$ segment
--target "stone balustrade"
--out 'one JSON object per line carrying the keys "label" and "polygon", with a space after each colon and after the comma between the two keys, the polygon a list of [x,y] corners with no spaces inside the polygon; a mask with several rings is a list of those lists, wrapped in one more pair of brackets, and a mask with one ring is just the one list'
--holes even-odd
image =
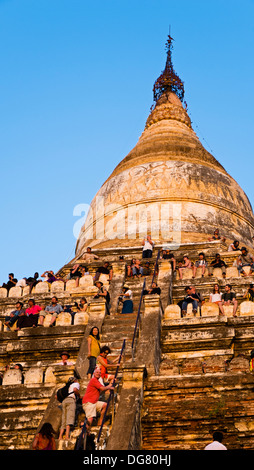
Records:
{"label": "stone balustrade", "polygon": [[[218,304],[210,302],[206,302],[202,305],[201,312],[199,310],[195,316],[193,312],[192,304],[188,304],[187,310],[187,314],[185,318],[197,316],[196,317],[202,316],[200,317],[212,317],[220,315],[219,307]],[[164,320],[177,319],[181,319],[181,310],[178,304],[171,304],[166,307],[164,314]],[[240,303],[237,312],[237,316],[250,316],[254,315],[254,302],[248,301],[244,301]],[[225,305],[223,306],[225,317],[233,317],[233,305]]]}
{"label": "stone balustrade", "polygon": [[[97,290],[96,286],[94,286],[93,276],[89,275],[86,275],[79,279],[78,286],[76,284],[76,280],[72,279],[65,282],[61,281],[56,281],[51,284],[45,281],[44,282],[40,282],[32,289],[31,295],[38,294],[52,294],[56,295],[60,293],[79,293],[85,295],[94,294]],[[0,287],[0,299],[11,298],[17,298],[23,297],[29,295],[30,291],[30,286],[23,287],[15,286],[8,291],[5,287]],[[109,285],[108,280],[108,276],[101,274],[100,279],[106,287]]]}
{"label": "stone balustrade", "polygon": [[74,374],[74,366],[65,366],[48,366],[47,368],[38,366],[31,367],[23,372],[19,369],[12,368],[7,370],[3,375],[2,382],[2,386],[8,386],[19,385],[23,384],[27,386],[43,385],[48,385],[52,386],[53,384],[62,383],[68,380],[68,378]]}

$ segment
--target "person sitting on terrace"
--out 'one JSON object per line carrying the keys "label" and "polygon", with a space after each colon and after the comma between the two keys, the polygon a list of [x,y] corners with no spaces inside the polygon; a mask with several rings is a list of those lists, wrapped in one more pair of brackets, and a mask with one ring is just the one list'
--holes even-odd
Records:
{"label": "person sitting on terrace", "polygon": [[48,313],[52,315],[51,320],[49,326],[52,327],[54,326],[56,319],[60,312],[64,311],[63,310],[62,306],[58,303],[58,299],[55,295],[51,300],[51,305],[47,306],[46,308],[41,310],[39,316],[38,326],[43,326],[44,321],[45,317]]}
{"label": "person sitting on terrace", "polygon": [[133,275],[132,268],[135,264],[136,263],[136,259],[134,258],[133,257],[129,264],[127,264],[127,276],[130,277]]}
{"label": "person sitting on terrace", "polygon": [[215,284],[212,292],[209,297],[209,302],[214,303],[215,303],[219,306],[220,314],[224,315],[224,312],[222,304],[222,294],[220,291],[219,285],[217,284]]}
{"label": "person sitting on terrace", "polygon": [[196,287],[192,285],[191,287],[190,285],[191,291],[191,296],[195,299],[196,299],[198,303],[198,306],[201,310],[202,305],[206,302],[205,301],[202,294],[201,293],[196,291]]}
{"label": "person sitting on terrace", "polygon": [[208,264],[205,258],[205,254],[202,252],[200,253],[199,254],[199,259],[195,261],[194,266],[192,266],[193,274],[193,278],[195,278],[196,272],[199,267],[201,267],[202,271],[202,277],[204,277],[205,270]]}
{"label": "person sitting on terrace", "polygon": [[18,280],[17,284],[16,282],[16,287],[21,287],[23,288],[27,286],[27,278],[25,277],[21,278],[23,279]]}
{"label": "person sitting on terrace", "polygon": [[71,361],[69,361],[70,355],[67,351],[63,351],[60,355],[61,360],[58,364],[58,365],[67,366],[71,366],[75,364]]}
{"label": "person sitting on terrace", "polygon": [[133,277],[139,277],[143,276],[143,266],[142,268],[140,260],[136,259],[134,264],[132,266],[132,271]]}
{"label": "person sitting on terrace", "polygon": [[243,267],[248,266],[250,267],[250,274],[252,274],[254,270],[254,259],[252,255],[250,254],[246,248],[247,247],[242,247],[241,250],[242,254],[238,257],[237,262],[237,268],[240,274],[243,274],[243,276],[247,276],[247,275],[243,269]]}
{"label": "person sitting on terrace", "polygon": [[249,301],[250,301],[254,302],[254,284],[251,283],[249,286],[249,287],[246,291],[243,297],[247,299]]}
{"label": "person sitting on terrace", "polygon": [[8,279],[7,283],[3,283],[2,287],[7,289],[8,293],[11,288],[16,286],[17,282],[18,282],[16,278],[14,278],[14,274],[12,273],[10,273],[8,277],[9,277],[9,281]]}
{"label": "person sitting on terrace", "polygon": [[112,279],[113,274],[113,270],[114,269],[110,268],[110,264],[109,262],[105,262],[103,266],[98,267],[97,271],[96,272],[94,278],[94,282],[96,282],[99,278],[101,274],[105,274],[109,276],[108,281],[109,279],[109,283]]}
{"label": "person sitting on terrace", "polygon": [[123,288],[122,294],[119,296],[118,301],[118,305],[121,301],[123,304],[121,314],[133,313],[133,307],[132,292],[128,285],[124,285]]}
{"label": "person sitting on terrace", "polygon": [[86,253],[82,254],[82,257],[81,255],[80,260],[83,260],[89,263],[95,260],[98,260],[99,258],[98,256],[93,253],[92,254],[92,250],[91,247],[88,247]]}
{"label": "person sitting on terrace", "polygon": [[198,301],[197,296],[192,295],[192,290],[191,286],[189,286],[185,288],[185,290],[186,294],[181,304],[182,314],[183,317],[186,316],[187,312],[187,308],[189,303],[191,303],[193,307],[193,313],[195,314],[197,313],[198,305]]}
{"label": "person sitting on terrace", "polygon": [[239,245],[239,241],[237,240],[235,240],[229,245],[228,250],[229,252],[234,251],[238,251],[240,250]]}
{"label": "person sitting on terrace", "polygon": [[165,259],[170,260],[173,271],[177,270],[176,269],[176,260],[173,253],[168,249],[164,250],[162,250],[162,256],[161,254],[160,259]]}
{"label": "person sitting on terrace", "polygon": [[33,287],[34,287],[40,282],[42,281],[37,278],[39,278],[39,274],[40,273],[36,272],[35,271],[34,276],[31,276],[26,279],[27,285],[31,286],[30,287],[30,294],[32,291]]}
{"label": "person sitting on terrace", "polygon": [[47,282],[50,284],[51,284],[57,280],[56,276],[55,276],[53,271],[51,269],[50,271],[45,271],[41,276],[42,278],[46,278],[43,280]]}
{"label": "person sitting on terrace", "polygon": [[223,277],[227,276],[226,275],[226,269],[227,265],[226,264],[221,258],[220,254],[218,252],[215,256],[215,259],[212,260],[209,267],[208,268],[208,272],[209,276],[212,276],[214,267],[215,268],[221,268]]}
{"label": "person sitting on terrace", "polygon": [[82,297],[80,300],[80,302],[77,307],[78,311],[82,312],[86,312],[88,305],[87,301],[85,297]]}
{"label": "person sitting on terrace", "polygon": [[106,302],[105,306],[106,310],[106,314],[110,315],[110,295],[106,288],[101,281],[96,281],[95,284],[98,289],[98,291],[96,295],[93,297],[96,299],[101,297],[105,298]]}
{"label": "person sitting on terrace", "polygon": [[70,279],[75,279],[76,283],[76,287],[80,286],[79,285],[79,282],[80,278],[87,274],[90,274],[87,272],[87,268],[79,265],[80,264],[75,264],[72,269],[70,273]]}
{"label": "person sitting on terrace", "polygon": [[232,290],[232,286],[228,284],[226,284],[225,287],[225,292],[222,296],[222,305],[233,305],[233,316],[235,317],[237,316],[236,313],[238,305],[238,303],[236,299],[236,295]]}
{"label": "person sitting on terrace", "polygon": [[20,315],[17,321],[17,330],[18,330],[25,327],[36,327],[38,323],[39,313],[42,309],[42,307],[38,305],[36,305],[34,299],[29,299],[28,302],[28,307],[25,311],[25,315]]}
{"label": "person sitting on terrace", "polygon": [[187,268],[191,269],[192,267],[192,263],[190,259],[189,259],[187,255],[184,255],[183,257],[183,261],[178,264],[178,268],[179,276],[180,280],[182,280],[183,272],[183,270]]}
{"label": "person sitting on terrace", "polygon": [[14,325],[17,320],[18,320],[19,316],[25,314],[25,309],[23,308],[23,304],[22,302],[18,302],[17,301],[15,310],[13,310],[10,314],[5,317],[5,325],[10,328]]}
{"label": "person sitting on terrace", "polygon": [[145,238],[144,238],[142,243],[143,247],[142,258],[151,258],[154,246],[154,240],[153,242],[150,235],[149,235]]}
{"label": "person sitting on terrace", "polygon": [[214,232],[213,236],[208,238],[209,241],[222,240],[224,243],[226,239],[225,237],[221,237],[219,231],[219,229],[216,229]]}
{"label": "person sitting on terrace", "polygon": [[150,263],[148,262],[146,262],[143,267],[143,276],[149,276],[151,273]]}
{"label": "person sitting on terrace", "polygon": [[156,294],[160,295],[161,293],[161,288],[156,285],[158,284],[154,281],[153,281],[151,286],[150,289],[144,290],[144,295],[152,295]]}

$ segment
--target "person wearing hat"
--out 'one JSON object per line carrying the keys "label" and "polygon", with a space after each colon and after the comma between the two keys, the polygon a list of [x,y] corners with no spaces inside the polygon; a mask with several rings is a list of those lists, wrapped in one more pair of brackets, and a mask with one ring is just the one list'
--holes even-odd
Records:
{"label": "person wearing hat", "polygon": [[123,288],[122,294],[120,296],[118,300],[123,303],[122,308],[121,314],[133,313],[133,307],[132,292],[128,285],[124,285]]}
{"label": "person wearing hat", "polygon": [[98,293],[93,297],[96,298],[104,297],[106,301],[105,307],[106,309],[106,314],[110,315],[110,295],[106,288],[104,287],[102,282],[97,280],[96,282],[95,280],[95,284],[98,289]]}
{"label": "person wearing hat", "polygon": [[61,359],[62,359],[60,363],[58,364],[61,365],[66,366],[73,365],[73,362],[69,361],[68,360],[70,356],[68,352],[67,351],[63,351],[60,355]]}

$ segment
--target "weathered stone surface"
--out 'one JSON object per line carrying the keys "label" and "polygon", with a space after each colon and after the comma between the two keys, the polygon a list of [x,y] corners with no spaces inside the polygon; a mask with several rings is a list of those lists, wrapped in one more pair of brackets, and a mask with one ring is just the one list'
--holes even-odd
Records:
{"label": "weathered stone surface", "polygon": [[[254,408],[250,405],[254,380],[254,375],[247,373],[228,373],[211,374],[197,374],[169,377],[151,377],[147,382],[144,394],[144,401],[142,423],[143,449],[166,450],[202,450],[211,440],[213,430],[218,428],[223,429],[224,443],[228,449],[252,449],[254,440],[252,426],[248,425],[253,421]],[[240,428],[242,432],[238,433]]]}
{"label": "weathered stone surface", "polygon": [[79,286],[82,287],[93,286],[93,277],[90,275],[86,275],[82,277],[79,280]]}
{"label": "weathered stone surface", "polygon": [[164,320],[176,319],[181,318],[181,310],[179,306],[175,304],[171,304],[166,307],[164,314]]}
{"label": "weathered stone surface", "polygon": [[7,297],[8,293],[6,288],[4,288],[0,287],[0,298],[4,298]]}
{"label": "weathered stone surface", "polygon": [[254,315],[254,302],[249,301],[245,301],[240,304],[240,314],[241,316],[248,315]]}
{"label": "weathered stone surface", "polygon": [[51,292],[52,294],[56,294],[60,292],[63,292],[65,287],[63,282],[61,281],[54,281],[51,285]]}
{"label": "weathered stone surface", "polygon": [[11,369],[4,373],[2,385],[14,385],[21,384],[22,382],[22,373],[20,370],[16,369]]}
{"label": "weathered stone surface", "polygon": [[70,279],[72,280],[68,280],[66,283],[66,291],[72,292],[75,291],[76,287],[76,280],[74,279]]}
{"label": "weathered stone surface", "polygon": [[43,381],[43,369],[38,367],[32,367],[25,372],[24,380],[24,384],[26,385],[35,384],[41,384]]}
{"label": "weathered stone surface", "polygon": [[221,268],[214,268],[213,271],[213,277],[215,277],[219,279],[222,279],[223,277]]}
{"label": "weathered stone surface", "polygon": [[9,291],[9,297],[13,297],[17,298],[22,296],[22,288],[18,286],[19,287],[14,286],[16,287],[12,287]]}
{"label": "weathered stone surface", "polygon": [[34,292],[38,294],[41,293],[48,293],[50,291],[50,287],[48,283],[49,282],[39,282],[34,288]]}
{"label": "weathered stone surface", "polygon": [[77,312],[74,317],[74,325],[84,324],[85,326],[88,322],[89,317],[88,313],[84,312]]}
{"label": "weathered stone surface", "polygon": [[237,268],[233,266],[231,267],[227,267],[226,270],[226,278],[230,278],[239,277],[239,273]]}
{"label": "weathered stone surface", "polygon": [[56,383],[56,376],[55,376],[53,367],[50,366],[46,369],[45,374],[45,383]]}
{"label": "weathered stone surface", "polygon": [[202,307],[202,317],[218,316],[219,314],[219,306],[215,303],[209,302],[205,302]]}
{"label": "weathered stone surface", "polygon": [[66,312],[60,312],[56,319],[56,326],[67,326],[72,324],[72,317],[70,313]]}

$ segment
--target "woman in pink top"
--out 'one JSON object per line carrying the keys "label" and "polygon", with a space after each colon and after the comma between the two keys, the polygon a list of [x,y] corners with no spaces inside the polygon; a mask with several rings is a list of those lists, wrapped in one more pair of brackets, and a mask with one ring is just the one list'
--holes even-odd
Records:
{"label": "woman in pink top", "polygon": [[25,315],[23,315],[18,318],[17,325],[17,329],[20,329],[26,327],[36,327],[38,323],[39,312],[43,309],[38,305],[36,305],[34,299],[29,299],[28,303],[28,307],[25,312]]}

